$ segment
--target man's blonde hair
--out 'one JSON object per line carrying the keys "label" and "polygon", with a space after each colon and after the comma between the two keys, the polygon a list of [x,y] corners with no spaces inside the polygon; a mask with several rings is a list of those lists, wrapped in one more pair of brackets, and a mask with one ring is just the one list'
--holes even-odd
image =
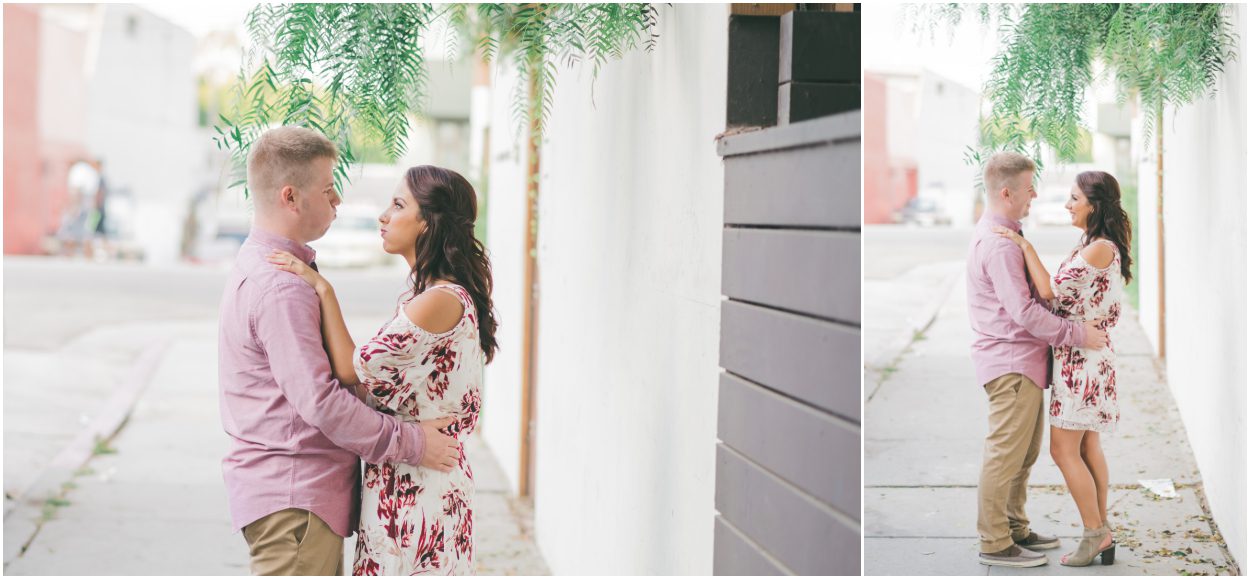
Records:
{"label": "man's blonde hair", "polygon": [[282,126],[265,131],[252,145],[247,164],[247,181],[249,190],[255,195],[269,201],[287,184],[299,188],[306,186],[310,175],[309,165],[316,159],[324,158],[337,159],[338,155],[337,147],[325,136],[313,130],[296,126]]}
{"label": "man's blonde hair", "polygon": [[991,198],[1004,188],[1008,186],[1011,180],[1023,172],[1034,172],[1036,167],[1033,161],[1027,157],[1018,153],[1010,152],[1000,152],[991,156],[987,162],[984,170],[983,179],[987,194]]}

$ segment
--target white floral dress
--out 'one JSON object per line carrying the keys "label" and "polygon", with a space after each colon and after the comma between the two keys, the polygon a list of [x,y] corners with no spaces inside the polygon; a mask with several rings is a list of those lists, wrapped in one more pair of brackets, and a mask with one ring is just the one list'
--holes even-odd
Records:
{"label": "white floral dress", "polygon": [[[1118,405],[1114,345],[1108,335],[1108,347],[1098,350],[1063,346],[1054,348],[1053,357],[1055,372],[1053,376],[1049,411],[1050,425],[1069,430],[1087,430],[1107,433],[1114,432],[1120,416]],[[1101,320],[1098,328],[1106,330],[1117,325],[1121,312],[1121,302],[1124,282],[1120,274],[1121,255],[1113,242],[1101,239],[1091,242],[1108,244],[1115,251],[1112,261],[1106,268],[1094,268],[1080,254],[1084,246],[1078,246],[1062,264],[1051,280],[1054,297],[1050,305],[1056,315],[1072,321]]]}
{"label": "white floral dress", "polygon": [[[353,570],[354,575],[473,574],[474,555],[473,520],[474,480],[462,444],[457,467],[447,473],[400,463],[365,464],[361,508]],[[443,431],[463,441],[474,429],[480,412],[480,394],[485,358],[480,346],[477,318],[471,297],[464,288],[454,285],[439,285],[425,291],[440,289],[455,294],[465,307],[459,323],[448,332],[433,335],[410,322],[401,305],[395,317],[358,350],[354,362],[356,373],[368,390],[370,406],[408,421],[426,421],[449,417],[457,419]]]}

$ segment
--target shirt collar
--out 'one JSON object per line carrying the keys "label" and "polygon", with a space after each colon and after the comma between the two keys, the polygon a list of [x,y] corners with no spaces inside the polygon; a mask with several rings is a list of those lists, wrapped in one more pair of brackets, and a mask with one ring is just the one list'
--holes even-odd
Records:
{"label": "shirt collar", "polygon": [[983,221],[987,221],[991,225],[997,225],[1006,227],[1020,233],[1022,229],[1022,223],[1017,220],[1010,219],[987,210],[983,216]]}
{"label": "shirt collar", "polygon": [[253,225],[249,233],[249,239],[253,240],[259,244],[271,248],[286,251],[290,253],[306,263],[311,263],[315,260],[316,254],[315,250],[307,245],[299,243],[286,237],[271,232]]}

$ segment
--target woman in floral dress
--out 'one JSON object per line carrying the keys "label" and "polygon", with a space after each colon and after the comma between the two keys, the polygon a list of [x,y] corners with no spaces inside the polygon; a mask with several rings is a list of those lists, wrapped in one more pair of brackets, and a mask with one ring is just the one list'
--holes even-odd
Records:
{"label": "woman in floral dress", "polygon": [[[322,303],[323,332],[335,377],[373,407],[406,420],[447,424],[440,430],[461,442],[474,430],[481,407],[480,389],[484,367],[498,348],[494,336],[496,324],[491,298],[492,281],[489,260],[472,231],[477,212],[476,195],[470,184],[456,172],[430,166],[410,168],[387,209],[379,218],[383,247],[388,253],[401,255],[408,261],[410,294],[376,336],[357,350],[347,330],[333,289],[319,273],[290,254],[276,251],[269,259],[277,267],[295,273],[316,288]],[[399,463],[366,464],[353,574],[358,575],[473,574],[474,553],[473,524],[474,475],[460,444],[458,461],[446,472]]]}
{"label": "woman in floral dress", "polygon": [[[1066,347],[1054,347],[1050,405],[1051,455],[1062,472],[1086,528],[1077,550],[1064,556],[1060,563],[1071,566],[1086,566],[1100,555],[1103,565],[1114,562],[1115,544],[1107,521],[1108,469],[1100,442],[1101,433],[1113,433],[1120,416],[1118,404],[1114,345],[1109,332],[1107,348],[1100,350]],[[1078,175],[1066,206],[1072,217],[1072,224],[1084,231],[1080,244],[1074,248],[1052,279],[1029,242],[1015,232],[1001,227],[995,232],[1016,242],[1024,251],[1029,274],[1055,314],[1074,321],[1095,321],[1105,331],[1119,323],[1123,286],[1131,280],[1129,247],[1132,226],[1120,203],[1120,188],[1112,175],[1093,170]]]}

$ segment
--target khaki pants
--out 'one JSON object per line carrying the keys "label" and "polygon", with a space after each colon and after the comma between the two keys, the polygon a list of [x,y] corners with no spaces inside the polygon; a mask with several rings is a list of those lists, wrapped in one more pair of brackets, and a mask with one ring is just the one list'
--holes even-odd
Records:
{"label": "khaki pants", "polygon": [[1040,453],[1044,419],[1043,391],[1025,376],[1014,372],[997,378],[983,386],[989,398],[989,429],[984,448],[984,461],[978,489],[978,529],[981,552],[988,553],[1000,551],[1011,546],[1014,541],[1026,538],[1030,534],[1029,523],[1024,510],[1030,471]]}
{"label": "khaki pants", "polygon": [[334,533],[327,524],[312,512],[301,509],[289,508],[266,516],[244,527],[242,531],[249,546],[251,561],[251,571],[253,575],[342,575],[343,538]]}

